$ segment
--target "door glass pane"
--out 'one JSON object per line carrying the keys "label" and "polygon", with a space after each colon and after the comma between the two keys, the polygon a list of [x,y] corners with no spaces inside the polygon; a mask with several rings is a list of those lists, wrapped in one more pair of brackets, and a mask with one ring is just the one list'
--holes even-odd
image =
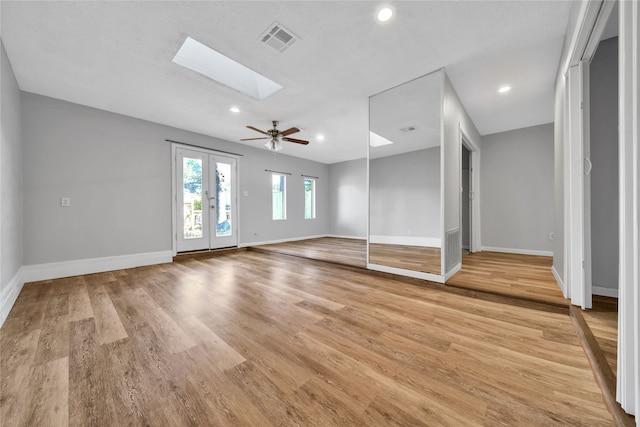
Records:
{"label": "door glass pane", "polygon": [[216,195],[217,200],[216,209],[216,237],[232,236],[231,186],[231,165],[223,163],[216,163]]}
{"label": "door glass pane", "polygon": [[183,214],[184,230],[184,239],[203,238],[202,221],[202,159],[183,157]]}

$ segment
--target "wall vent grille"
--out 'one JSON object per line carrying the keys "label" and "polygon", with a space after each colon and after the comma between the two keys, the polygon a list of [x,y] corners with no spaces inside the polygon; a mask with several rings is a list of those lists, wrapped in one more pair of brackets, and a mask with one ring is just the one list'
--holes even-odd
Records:
{"label": "wall vent grille", "polygon": [[452,270],[455,266],[461,262],[460,230],[461,229],[457,228],[445,232],[445,274]]}
{"label": "wall vent grille", "polygon": [[264,32],[260,38],[261,42],[267,45],[280,53],[282,53],[294,44],[300,38],[277,22],[274,22],[267,31]]}
{"label": "wall vent grille", "polygon": [[417,130],[417,127],[412,125],[410,126],[404,127],[400,129],[401,132],[406,133],[408,133]]}

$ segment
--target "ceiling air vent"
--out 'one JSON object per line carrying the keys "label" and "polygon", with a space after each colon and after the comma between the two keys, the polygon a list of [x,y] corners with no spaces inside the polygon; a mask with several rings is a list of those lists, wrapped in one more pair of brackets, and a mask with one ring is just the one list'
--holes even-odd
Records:
{"label": "ceiling air vent", "polygon": [[278,22],[274,22],[266,32],[261,37],[261,41],[272,48],[281,53],[288,49],[292,45],[300,39],[290,31],[282,26]]}
{"label": "ceiling air vent", "polygon": [[417,129],[416,126],[411,125],[411,126],[404,127],[399,130],[404,133],[408,133],[416,130]]}

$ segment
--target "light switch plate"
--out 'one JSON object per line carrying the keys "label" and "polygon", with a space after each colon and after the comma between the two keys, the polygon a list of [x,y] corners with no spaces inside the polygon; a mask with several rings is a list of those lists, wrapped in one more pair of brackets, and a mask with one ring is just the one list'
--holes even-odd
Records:
{"label": "light switch plate", "polygon": [[247,190],[244,190],[242,193],[243,197],[248,197],[249,193]]}
{"label": "light switch plate", "polygon": [[68,197],[61,197],[60,202],[61,207],[70,207],[70,198]]}

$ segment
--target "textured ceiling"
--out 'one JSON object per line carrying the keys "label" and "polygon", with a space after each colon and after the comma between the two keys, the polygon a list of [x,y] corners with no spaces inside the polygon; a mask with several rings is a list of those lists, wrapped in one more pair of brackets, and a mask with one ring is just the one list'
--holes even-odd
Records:
{"label": "textured ceiling", "polygon": [[[425,1],[393,2],[397,15],[385,25],[375,22],[375,12],[381,3],[368,1],[250,2],[144,2],[32,2],[1,1],[1,36],[21,89],[32,92],[233,141],[258,136],[244,125],[268,129],[272,120],[281,120],[280,129],[296,126],[306,129],[293,137],[312,140],[310,145],[285,144],[285,154],[329,163],[365,157],[368,137],[368,97],[445,66],[456,90],[482,135],[553,121],[553,85],[571,2],[559,1]],[[260,102],[181,67],[170,61],[188,35],[284,86],[282,90]],[[258,40],[275,20],[296,34],[301,39],[281,55]],[[505,97],[495,93],[499,85],[508,83],[515,89]],[[228,111],[232,105],[242,109],[237,115]],[[318,132],[326,136],[325,141],[315,141]]]}

